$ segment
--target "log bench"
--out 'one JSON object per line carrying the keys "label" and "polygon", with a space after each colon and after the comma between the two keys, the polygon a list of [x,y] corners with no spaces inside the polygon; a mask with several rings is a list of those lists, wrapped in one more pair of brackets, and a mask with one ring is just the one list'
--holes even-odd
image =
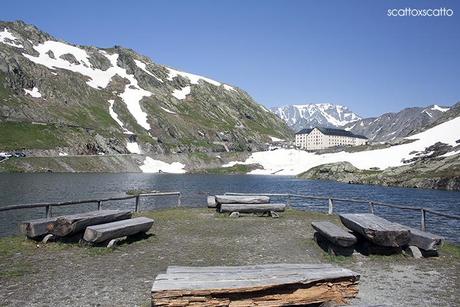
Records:
{"label": "log bench", "polygon": [[24,234],[29,238],[34,239],[40,239],[44,236],[51,233],[58,236],[64,236],[75,233],[79,231],[83,231],[87,225],[91,225],[104,222],[108,222],[123,219],[127,219],[131,217],[131,211],[109,210],[100,210],[98,211],[94,211],[70,215],[59,216],[48,218],[35,219],[21,222],[19,226],[20,232]]}
{"label": "log bench", "polygon": [[141,233],[146,233],[152,226],[154,222],[152,219],[144,217],[135,218],[118,221],[102,224],[90,226],[87,227],[84,234],[83,239],[87,242],[94,244],[99,243],[106,242],[110,241],[108,246],[112,246],[115,240],[124,237],[135,235]]}
{"label": "log bench", "polygon": [[217,204],[215,196],[207,196],[207,204],[208,208],[216,208],[217,206]]}
{"label": "log bench", "polygon": [[410,240],[410,232],[408,228],[399,224],[391,222],[374,214],[364,213],[360,213],[356,214],[343,214],[339,215],[342,223],[344,226],[362,236],[369,241],[378,246],[393,248],[399,248],[407,245]]}
{"label": "log bench", "polygon": [[445,238],[428,232],[406,226],[402,226],[407,228],[410,232],[410,239],[408,245],[415,246],[424,251],[429,252],[434,252],[438,250],[442,245]]}
{"label": "log bench", "polygon": [[217,210],[221,213],[232,213],[232,214],[236,212],[241,213],[253,213],[260,214],[264,215],[264,214],[268,213],[268,215],[274,217],[278,217],[277,212],[284,212],[286,208],[286,204],[274,204],[276,203],[268,204],[241,204],[236,203],[232,204],[221,204]]}
{"label": "log bench", "polygon": [[58,217],[54,222],[48,224],[48,232],[56,236],[61,237],[70,236],[84,231],[88,226],[112,222],[131,218],[132,213],[128,210],[101,210],[97,211],[94,211],[77,214]]}
{"label": "log bench", "polygon": [[270,203],[270,198],[267,196],[253,196],[231,195],[215,195],[215,200],[218,205],[223,204],[266,204]]}
{"label": "log bench", "polygon": [[57,217],[54,217],[50,218],[44,218],[32,220],[24,221],[21,222],[19,226],[20,232],[27,236],[28,238],[36,240],[41,239],[41,238],[49,233],[48,226],[49,224],[54,223],[57,219]]}
{"label": "log bench", "polygon": [[326,221],[322,221],[320,222],[312,222],[311,224],[313,228],[317,232],[313,235],[315,240],[321,248],[329,253],[334,255],[338,255],[349,256],[353,254],[354,250],[354,246],[357,242],[357,238],[352,234],[346,230],[330,222]]}
{"label": "log bench", "polygon": [[328,302],[339,304],[344,304],[357,295],[360,275],[344,268],[335,267],[329,264],[268,264],[266,265],[243,266],[191,267],[168,267],[166,273],[157,275],[152,285],[152,306],[288,306],[313,304],[317,305]]}

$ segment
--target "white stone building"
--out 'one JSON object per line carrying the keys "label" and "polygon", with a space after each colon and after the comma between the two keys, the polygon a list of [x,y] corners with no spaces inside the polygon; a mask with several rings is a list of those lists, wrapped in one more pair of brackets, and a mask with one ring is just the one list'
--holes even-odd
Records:
{"label": "white stone building", "polygon": [[296,133],[295,138],[295,144],[297,148],[309,150],[317,150],[324,149],[332,147],[345,146],[355,146],[362,145],[367,143],[367,138],[363,136],[354,134],[349,131],[344,130],[340,129],[324,128],[314,127],[316,128],[303,129]]}

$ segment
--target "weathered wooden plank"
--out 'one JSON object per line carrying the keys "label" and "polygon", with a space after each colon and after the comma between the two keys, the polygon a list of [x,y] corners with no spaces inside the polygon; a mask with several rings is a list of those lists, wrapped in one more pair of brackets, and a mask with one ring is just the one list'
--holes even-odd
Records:
{"label": "weathered wooden plank", "polygon": [[417,247],[426,251],[435,251],[439,249],[443,244],[444,238],[435,234],[434,234],[410,227],[406,227],[410,232],[410,239],[408,244]]}
{"label": "weathered wooden plank", "polygon": [[338,256],[352,256],[355,250],[355,245],[345,247],[335,244],[325,237],[318,232],[315,232],[313,237],[315,241],[322,250],[331,255]]}
{"label": "weathered wooden plank", "polygon": [[344,247],[348,247],[353,245],[357,242],[357,238],[352,234],[340,227],[330,222],[326,221],[319,222],[311,222],[312,227],[324,237],[331,242],[337,245]]}
{"label": "weathered wooden plank", "polygon": [[28,238],[37,239],[47,234],[48,234],[48,224],[52,223],[56,221],[57,217],[54,217],[50,218],[45,218],[25,221],[21,222],[19,226],[20,230],[21,233],[25,234]]}
{"label": "weathered wooden plank", "polygon": [[153,220],[145,217],[139,217],[137,218],[129,219],[96,225],[86,227],[86,229],[83,238],[85,241],[93,243],[98,243],[107,241],[116,238],[133,235],[139,233],[144,233],[148,231],[152,226],[154,222]]}
{"label": "weathered wooden plank", "polygon": [[266,271],[269,270],[285,270],[302,268],[303,269],[317,269],[322,270],[326,268],[333,268],[332,264],[322,264],[319,267],[318,264],[301,264],[279,263],[276,264],[261,264],[257,265],[235,266],[209,266],[205,267],[183,266],[168,266],[166,273],[188,273],[225,272],[243,271],[243,270],[247,272],[252,271],[258,272],[262,270]]}
{"label": "weathered wooden plank", "polygon": [[169,267],[166,274],[160,274],[156,277],[152,287],[152,306],[279,306],[317,304],[325,302],[346,303],[348,299],[355,297],[358,292],[357,286],[359,279],[359,275],[349,270],[321,264],[276,264],[268,265],[225,267]]}
{"label": "weathered wooden plank", "polygon": [[217,206],[217,204],[215,196],[207,196],[207,204],[208,208],[216,208]]}
{"label": "weathered wooden plank", "polygon": [[286,204],[221,204],[219,210],[221,212],[229,212],[252,213],[261,213],[273,211],[276,212],[281,212],[285,211],[286,207]]}
{"label": "weathered wooden plank", "polygon": [[215,199],[218,204],[266,204],[270,202],[270,198],[267,196],[250,196],[228,195],[217,195],[216,194]]}
{"label": "weathered wooden plank", "polygon": [[348,228],[363,236],[370,241],[378,245],[388,247],[400,247],[408,244],[410,239],[410,231],[406,228],[396,223],[393,223],[385,219],[372,214],[365,213],[363,214],[341,214],[340,217],[342,223]]}
{"label": "weathered wooden plank", "polygon": [[48,228],[49,232],[57,236],[62,237],[81,232],[88,226],[107,223],[115,221],[123,220],[131,218],[132,212],[125,210],[102,210],[98,211],[95,211],[78,214],[59,217],[52,223],[48,224]]}

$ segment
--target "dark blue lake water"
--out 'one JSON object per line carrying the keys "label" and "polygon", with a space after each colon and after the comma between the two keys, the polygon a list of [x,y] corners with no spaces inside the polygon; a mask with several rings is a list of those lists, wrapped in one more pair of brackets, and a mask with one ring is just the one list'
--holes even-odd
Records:
{"label": "dark blue lake water", "polygon": [[[149,189],[161,191],[182,191],[182,206],[201,207],[206,206],[206,197],[208,193],[212,195],[226,192],[271,193],[290,193],[337,197],[366,199],[397,204],[430,208],[443,212],[460,215],[460,192],[456,192],[361,185],[351,185],[328,181],[306,180],[282,176],[224,175],[201,175],[143,174],[45,174],[0,174],[0,207],[14,204],[53,201],[88,199],[125,195],[126,191],[132,189]],[[44,208],[0,212],[0,236],[17,233],[17,224],[23,220],[44,217]],[[447,219],[427,213],[427,230],[446,236],[451,241],[460,243],[460,221]],[[378,207],[375,213],[390,220],[415,227],[420,227],[420,216],[418,212]],[[164,208],[176,205],[177,197],[163,197],[154,199],[142,199],[141,210]],[[292,199],[292,206],[304,210],[327,211],[327,201]],[[367,205],[340,202],[335,204],[335,210],[340,213],[349,212],[367,212]],[[78,206],[55,208],[52,214],[73,213],[94,209],[95,205],[82,204]],[[103,208],[134,208],[134,200],[108,202]],[[287,201],[281,198],[273,201]]]}

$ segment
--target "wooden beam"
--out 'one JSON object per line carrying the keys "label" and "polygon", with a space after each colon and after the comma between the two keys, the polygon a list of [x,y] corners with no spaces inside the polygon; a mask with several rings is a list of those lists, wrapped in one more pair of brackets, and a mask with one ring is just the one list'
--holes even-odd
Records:
{"label": "wooden beam", "polygon": [[217,206],[217,204],[215,196],[207,196],[207,204],[208,208],[216,208]]}
{"label": "wooden beam", "polygon": [[281,212],[285,211],[286,207],[286,204],[276,204],[272,203],[274,204],[221,204],[219,210],[221,213],[228,212],[252,213],[263,213],[272,211],[277,212]]}
{"label": "wooden beam", "polygon": [[228,195],[216,195],[215,198],[217,203],[220,204],[266,204],[270,202],[270,198],[267,196],[250,196]]}
{"label": "wooden beam", "polygon": [[343,304],[358,294],[359,275],[349,270],[335,267],[327,264],[308,264],[304,265],[298,264],[275,264],[273,265],[225,267],[177,267],[169,268],[165,274],[160,274],[155,278],[152,289],[152,306],[284,306],[314,304],[329,302]]}
{"label": "wooden beam", "polygon": [[399,224],[391,222],[373,214],[365,213],[363,214],[341,214],[340,218],[343,224],[348,228],[363,236],[368,240],[378,245],[386,247],[400,247],[408,244],[410,239],[410,231],[405,227]]}
{"label": "wooden beam", "polygon": [[344,247],[348,247],[354,245],[357,241],[357,237],[352,234],[344,229],[330,222],[326,221],[319,222],[311,222],[312,227],[324,237],[331,242],[337,245]]}
{"label": "wooden beam", "polygon": [[139,217],[137,218],[129,219],[96,225],[86,227],[86,229],[83,238],[86,242],[97,243],[104,242],[113,239],[128,236],[140,233],[144,233],[148,231],[152,226],[154,222],[153,220],[145,217]]}
{"label": "wooden beam", "polygon": [[435,251],[439,249],[442,245],[445,239],[440,236],[414,228],[406,227],[410,232],[410,240],[408,244],[417,247],[426,251]]}
{"label": "wooden beam", "polygon": [[87,226],[101,224],[121,220],[123,220],[131,218],[131,212],[124,210],[101,210],[99,211],[95,211],[72,215],[58,217],[54,222],[48,224],[48,228],[49,232],[59,237],[67,236],[73,234],[84,231]]}
{"label": "wooden beam", "polygon": [[19,226],[20,232],[24,234],[29,238],[34,239],[38,239],[45,235],[49,233],[48,229],[48,225],[56,221],[58,217],[54,217],[50,218],[45,218],[25,221],[21,222]]}

